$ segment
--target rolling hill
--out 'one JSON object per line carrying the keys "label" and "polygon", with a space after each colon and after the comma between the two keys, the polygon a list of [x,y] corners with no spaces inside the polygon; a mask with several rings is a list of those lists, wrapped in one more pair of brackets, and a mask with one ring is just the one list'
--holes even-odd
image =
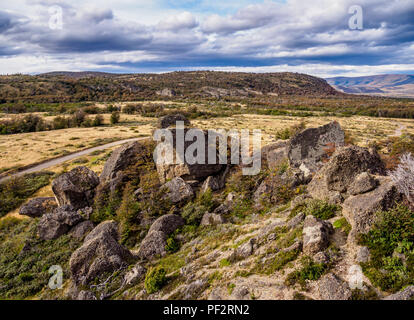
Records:
{"label": "rolling hill", "polygon": [[25,75],[0,76],[0,102],[32,101],[49,103],[56,102],[137,100],[151,98],[208,98],[217,99],[226,97],[245,98],[253,97],[292,96],[337,96],[342,94],[332,88],[324,79],[303,74],[293,73],[267,73],[263,74],[199,71],[193,72],[176,72],[161,74],[115,74],[91,72],[55,72],[33,76]]}

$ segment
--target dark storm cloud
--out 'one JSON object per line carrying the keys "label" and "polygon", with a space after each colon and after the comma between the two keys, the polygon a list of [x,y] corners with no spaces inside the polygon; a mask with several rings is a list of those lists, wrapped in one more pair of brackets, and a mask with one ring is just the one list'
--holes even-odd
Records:
{"label": "dark storm cloud", "polygon": [[[44,20],[26,18],[25,22],[0,10],[0,34],[3,38],[0,55],[36,52],[51,55],[63,55],[96,53],[96,63],[108,63],[123,68],[134,66],[161,68],[209,66],[267,66],[281,64],[296,65],[310,63],[350,64],[355,65],[414,63],[414,0],[316,0],[310,1],[290,0],[283,2],[268,1],[246,5],[230,14],[219,12],[200,17],[188,11],[197,7],[197,1],[178,0],[182,4],[183,12],[176,12],[148,24],[122,19],[117,15],[116,4],[111,8],[86,9],[67,4],[63,5],[63,30],[51,30],[48,25],[47,5],[63,3],[62,1],[31,0],[46,12]],[[360,31],[349,30],[348,23],[350,16],[347,9],[358,3],[363,9],[364,29]],[[105,59],[108,53],[126,53],[140,51],[144,57],[138,62],[126,59]]]}

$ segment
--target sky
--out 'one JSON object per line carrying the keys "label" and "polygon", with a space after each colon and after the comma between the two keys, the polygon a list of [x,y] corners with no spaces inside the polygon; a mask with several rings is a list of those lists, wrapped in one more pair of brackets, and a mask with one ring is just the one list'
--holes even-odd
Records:
{"label": "sky", "polygon": [[[337,76],[360,76],[393,73],[414,74],[414,0],[200,0],[70,0],[1,0],[0,11],[0,75],[17,73],[32,74],[55,71],[97,71],[121,73],[153,73],[194,70],[211,70],[257,72],[298,72],[326,78]],[[356,11],[349,9],[354,6],[359,6],[361,14],[356,18]]]}

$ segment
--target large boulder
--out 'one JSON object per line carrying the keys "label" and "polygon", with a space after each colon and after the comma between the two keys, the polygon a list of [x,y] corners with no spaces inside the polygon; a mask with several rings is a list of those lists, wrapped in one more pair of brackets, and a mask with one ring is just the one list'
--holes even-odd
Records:
{"label": "large boulder", "polygon": [[70,231],[70,235],[76,239],[81,239],[88,233],[92,230],[94,229],[94,224],[90,221],[89,220],[81,222],[73,227]]}
{"label": "large boulder", "polygon": [[31,200],[22,206],[19,211],[19,214],[28,216],[32,218],[40,217],[47,213],[49,213],[54,210],[57,206],[57,205],[56,201],[54,197],[39,197],[41,198],[36,198]]}
{"label": "large boulder", "polygon": [[128,260],[132,258],[132,254],[128,250],[118,243],[119,237],[118,232],[117,223],[113,221],[105,221],[100,224],[91,231],[86,237],[82,246],[73,252],[69,262],[72,279],[77,286],[82,285],[86,285],[97,278],[106,273],[115,271],[124,265],[128,265]]}
{"label": "large boulder", "polygon": [[101,183],[108,182],[118,178],[120,173],[136,161],[138,155],[142,152],[143,148],[142,144],[138,142],[132,142],[123,145],[112,152],[111,156],[109,158],[106,162],[103,169],[99,179]]}
{"label": "large boulder", "polygon": [[194,193],[192,187],[181,178],[177,177],[166,183],[163,187],[167,189],[168,191],[166,195],[167,198],[173,203],[178,203],[190,200],[194,197]]}
{"label": "large boulder", "polygon": [[304,221],[303,232],[303,251],[305,254],[312,255],[324,250],[329,246],[330,238],[334,231],[332,224],[330,222],[322,220],[311,215],[307,215]]}
{"label": "large boulder", "polygon": [[288,141],[280,140],[276,142],[268,145],[267,145],[262,148],[262,159],[266,161],[268,168],[271,170],[275,169],[288,159]]}
{"label": "large boulder", "polygon": [[70,172],[61,175],[52,182],[52,189],[60,206],[69,205],[76,209],[80,209],[85,207],[92,206],[95,193],[95,189],[99,183],[99,177],[91,170],[83,166],[73,168]]}
{"label": "large boulder", "polygon": [[407,287],[401,291],[391,295],[383,299],[384,300],[413,300],[414,298],[414,286],[409,286]]}
{"label": "large boulder", "polygon": [[155,231],[159,231],[163,232],[168,235],[172,233],[177,229],[184,225],[184,220],[181,216],[173,214],[169,214],[162,216],[155,221],[151,226],[149,230],[149,232]]}
{"label": "large boulder", "polygon": [[353,183],[349,186],[348,191],[349,195],[356,195],[365,193],[373,190],[377,187],[378,183],[378,182],[372,175],[367,172],[363,172],[357,176],[356,177]]}
{"label": "large boulder", "polygon": [[329,200],[333,202],[338,202],[334,199],[340,199],[347,196],[348,189],[355,179],[360,173],[367,172],[371,174],[376,174],[385,175],[385,169],[384,164],[375,150],[354,146],[350,146],[339,149],[334,153],[329,162],[325,164],[321,170],[314,176],[308,187],[308,191],[311,196],[316,199]]}
{"label": "large boulder", "polygon": [[342,213],[352,226],[352,231],[354,234],[361,233],[367,233],[375,221],[376,216],[376,212],[383,210],[387,210],[393,207],[397,202],[402,200],[402,196],[398,191],[393,181],[389,177],[381,176],[376,177],[380,185],[374,190],[370,192],[354,196],[351,196],[344,201]]}
{"label": "large boulder", "polygon": [[[180,155],[180,159],[176,158],[176,148],[177,132],[181,131],[184,136],[190,129],[186,128],[187,129],[165,129],[172,133],[172,145],[170,146],[173,152],[174,158],[174,163],[170,163],[166,164],[161,161],[156,161],[157,170],[161,183],[165,183],[167,181],[176,177],[180,177],[186,181],[196,180],[201,181],[210,176],[215,175],[222,171],[225,167],[225,165],[219,164],[218,151],[216,154],[216,164],[209,164],[208,157],[208,137],[207,132],[197,129],[191,129],[203,136],[205,141],[204,145],[205,155],[204,164],[194,163],[196,164],[188,164],[183,157],[188,148],[194,143],[195,139],[192,141],[184,141],[184,154]],[[197,151],[192,154],[197,157]],[[163,142],[168,144],[168,141]]]}
{"label": "large boulder", "polygon": [[162,117],[158,120],[158,124],[157,127],[163,129],[167,128],[171,126],[175,126],[177,121],[185,122],[184,123],[185,126],[189,126],[190,124],[190,122],[184,115],[180,114],[173,114],[171,115],[167,115]]}
{"label": "large boulder", "polygon": [[37,227],[38,233],[40,238],[44,240],[49,240],[58,238],[69,231],[71,227],[75,226],[83,220],[82,216],[70,205],[65,205],[56,209],[51,213],[46,214],[42,216],[39,222]]}
{"label": "large boulder", "polygon": [[319,169],[328,158],[331,151],[335,150],[336,148],[344,146],[344,132],[338,122],[334,121],[326,125],[316,128],[305,129],[293,137],[290,141],[288,147],[288,156],[290,164],[293,167],[299,168],[307,174],[313,173]]}
{"label": "large boulder", "polygon": [[166,253],[166,248],[167,240],[168,236],[174,232],[175,230],[184,225],[184,220],[179,216],[173,214],[169,214],[161,217],[156,220],[151,226],[149,231],[144,239],[141,243],[138,253],[139,258],[150,260],[156,257],[164,256]]}
{"label": "large boulder", "polygon": [[320,296],[322,300],[350,300],[352,293],[347,283],[342,280],[335,275],[331,273],[329,273],[322,278],[319,283],[319,290]]}

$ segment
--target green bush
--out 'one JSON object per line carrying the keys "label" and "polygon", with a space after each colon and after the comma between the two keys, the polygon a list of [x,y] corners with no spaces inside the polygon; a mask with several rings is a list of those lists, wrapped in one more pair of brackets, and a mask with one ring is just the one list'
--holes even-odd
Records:
{"label": "green bush", "polygon": [[50,290],[47,285],[51,276],[48,272],[50,267],[54,265],[59,265],[63,268],[64,282],[70,273],[69,268],[69,260],[72,253],[80,246],[81,242],[68,235],[64,235],[58,239],[45,241],[38,239],[36,235],[38,219],[18,219],[11,217],[6,217],[0,220],[0,299],[17,299],[38,298],[43,294],[48,294],[53,298],[59,298],[60,291]]}
{"label": "green bush", "polygon": [[340,229],[346,233],[348,235],[352,228],[351,226],[346,219],[344,217],[337,220],[333,223],[333,227],[336,229]]}
{"label": "green bush", "polygon": [[321,263],[315,263],[311,257],[305,257],[301,260],[302,265],[301,269],[294,271],[287,276],[286,281],[286,285],[292,285],[299,282],[302,286],[305,286],[307,280],[317,280],[327,271],[328,265]]}
{"label": "green bush", "polygon": [[166,277],[166,273],[163,267],[152,267],[147,273],[145,279],[145,288],[148,294],[151,294],[156,292],[160,290],[165,284],[167,280]]}
{"label": "green bush", "polygon": [[414,284],[414,212],[402,204],[388,211],[378,213],[377,220],[371,230],[366,234],[360,236],[360,244],[367,246],[370,250],[371,258],[369,262],[362,264],[363,270],[366,275],[374,285],[379,287],[385,291],[395,292],[408,285]]}
{"label": "green bush", "polygon": [[112,112],[110,119],[110,123],[113,125],[119,123],[120,119],[120,113],[116,111],[114,112]]}
{"label": "green bush", "polygon": [[335,216],[338,210],[339,210],[339,206],[333,204],[329,204],[328,202],[321,200],[320,200],[315,199],[308,202],[307,203],[305,211],[304,211],[306,215],[312,215],[320,219],[327,220]]}
{"label": "green bush", "polygon": [[165,248],[167,252],[172,253],[174,253],[178,251],[180,247],[179,243],[174,239],[176,238],[172,236],[167,239]]}
{"label": "green bush", "polygon": [[0,184],[0,217],[17,208],[27,200],[31,196],[41,188],[49,184],[52,176],[53,176],[53,172],[43,172],[39,173],[28,174],[20,177],[12,178]]}

